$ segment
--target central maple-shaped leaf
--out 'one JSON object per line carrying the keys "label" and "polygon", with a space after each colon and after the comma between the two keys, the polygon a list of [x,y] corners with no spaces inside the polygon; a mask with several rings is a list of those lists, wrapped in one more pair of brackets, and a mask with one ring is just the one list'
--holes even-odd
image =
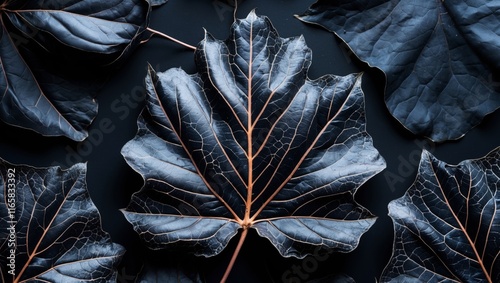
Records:
{"label": "central maple-shaped leaf", "polygon": [[327,75],[315,80],[307,79],[307,72],[311,62],[311,51],[306,45],[303,37],[281,39],[268,19],[251,12],[246,19],[234,22],[228,41],[219,41],[208,34],[198,46],[195,55],[198,74],[189,75],[180,69],[171,69],[160,74],[151,69],[146,79],[147,97],[146,107],[139,119],[137,136],[125,145],[122,152],[129,164],[145,178],[145,186],[134,195],[124,214],[151,248],[163,248],[174,242],[195,247],[198,255],[211,256],[220,253],[240,228],[246,233],[250,227],[270,240],[283,256],[303,257],[319,247],[341,251],[349,251],[355,248],[361,236],[375,221],[373,215],[354,201],[354,192],[368,179],[385,168],[385,162],[373,146],[371,138],[365,130],[364,102],[360,75],[337,76]]}

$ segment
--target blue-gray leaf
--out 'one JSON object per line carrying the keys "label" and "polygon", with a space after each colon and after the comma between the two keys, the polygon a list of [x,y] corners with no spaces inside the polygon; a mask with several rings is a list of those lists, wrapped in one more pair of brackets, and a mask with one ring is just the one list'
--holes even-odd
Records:
{"label": "blue-gray leaf", "polygon": [[463,161],[457,166],[450,165],[438,160],[428,152],[424,150],[416,180],[403,197],[389,203],[389,214],[393,220],[395,232],[394,249],[392,257],[382,276],[382,282],[500,282],[500,148],[499,147],[481,159]]}
{"label": "blue-gray leaf", "polygon": [[0,159],[0,230],[0,276],[3,282],[115,282],[117,274],[116,268],[125,251],[123,247],[112,242],[108,234],[102,230],[99,213],[89,196],[86,186],[86,165],[80,163],[64,171],[58,167],[36,168],[23,165],[14,165]]}
{"label": "blue-gray leaf", "polygon": [[88,135],[88,127],[97,114],[96,94],[117,63],[121,63],[144,38],[149,19],[150,4],[143,0],[112,0],[108,1],[92,0],[40,1],[3,1],[0,11],[1,16],[0,23],[0,119],[8,124],[33,130],[45,136],[65,136],[77,141],[83,141]]}
{"label": "blue-gray leaf", "polygon": [[220,253],[239,229],[256,229],[260,235],[269,239],[283,256],[303,257],[319,248],[348,252],[355,248],[362,234],[368,230],[376,220],[370,212],[355,202],[354,193],[368,179],[385,168],[385,162],[373,145],[372,140],[365,129],[364,101],[360,75],[335,76],[327,75],[315,80],[307,79],[307,72],[311,62],[311,52],[302,37],[281,38],[268,19],[251,12],[246,19],[235,21],[229,39],[221,42],[208,34],[198,46],[195,55],[198,74],[189,75],[180,69],[172,69],[158,73],[150,68],[146,81],[147,96],[146,105],[138,122],[139,129],[136,137],[125,145],[122,152],[128,164],[145,178],[145,186],[134,195],[124,214],[148,245],[153,248],[165,248],[174,243],[191,246],[198,255],[211,256]]}
{"label": "blue-gray leaf", "polygon": [[413,133],[426,136],[437,142],[461,138],[469,130],[480,123],[483,117],[500,107],[500,79],[498,75],[500,68],[500,5],[499,1],[475,0],[462,1],[376,0],[354,0],[328,1],[320,0],[314,4],[299,18],[303,21],[318,24],[333,32],[349,45],[355,54],[362,60],[384,72],[387,80],[385,94],[386,105],[394,117]]}

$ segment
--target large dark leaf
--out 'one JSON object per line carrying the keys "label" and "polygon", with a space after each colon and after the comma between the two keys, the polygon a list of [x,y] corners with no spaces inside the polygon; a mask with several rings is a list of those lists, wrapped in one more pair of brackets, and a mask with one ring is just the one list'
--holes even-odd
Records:
{"label": "large dark leaf", "polygon": [[380,0],[351,0],[329,1],[320,0],[311,6],[300,19],[304,21],[318,24],[335,33],[352,48],[353,52],[362,60],[384,71],[387,79],[385,98],[388,109],[404,126],[414,133],[427,136],[436,141],[442,141],[459,138],[479,123],[483,117],[500,106],[500,78],[496,77],[500,69],[500,2],[483,0],[452,1]]}
{"label": "large dark leaf", "polygon": [[372,140],[365,130],[364,103],[360,75],[337,76],[327,75],[315,80],[307,79],[307,72],[311,62],[311,52],[302,37],[281,39],[268,19],[251,12],[246,19],[235,21],[229,39],[223,42],[208,34],[198,47],[195,56],[199,74],[189,75],[177,68],[159,74],[150,69],[146,79],[147,105],[138,121],[139,130],[136,137],[125,145],[122,152],[128,163],[145,178],[145,185],[140,192],[136,193],[124,213],[127,219],[151,248],[164,248],[175,242],[196,248],[196,254],[207,256],[218,255],[239,229],[243,229],[242,239],[249,228],[256,229],[261,236],[268,238],[283,256],[303,257],[319,247],[348,252],[355,248],[361,235],[376,221],[370,213],[354,201],[354,193],[365,181],[385,167],[385,163],[372,144]]}
{"label": "large dark leaf", "polygon": [[110,71],[110,66],[120,62],[124,58],[138,45],[147,27],[150,7],[146,0],[113,0],[109,1],[89,0],[48,1],[29,0],[31,1],[4,1],[0,8],[0,119],[9,124],[31,129],[48,136],[58,136],[63,135],[79,141],[83,140],[87,135],[86,129],[96,115],[97,105],[94,99],[95,94]]}
{"label": "large dark leaf", "polygon": [[125,250],[119,245],[111,242],[108,234],[102,231],[99,212],[91,200],[86,187],[86,164],[78,164],[65,171],[57,167],[39,168],[10,164],[0,159],[0,230],[0,266],[2,282],[113,282],[116,278],[116,267]]}
{"label": "large dark leaf", "polygon": [[389,205],[389,214],[394,221],[395,238],[393,255],[381,278],[383,282],[500,282],[500,197],[499,193],[500,177],[500,147],[481,159],[463,161],[457,166],[452,166],[438,160],[425,150],[422,155],[418,175],[414,183],[402,198],[392,201]]}

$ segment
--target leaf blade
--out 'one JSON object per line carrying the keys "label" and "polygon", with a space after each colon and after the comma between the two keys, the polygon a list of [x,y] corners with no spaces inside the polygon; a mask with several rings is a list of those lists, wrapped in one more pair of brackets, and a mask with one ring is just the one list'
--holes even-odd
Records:
{"label": "leaf blade", "polygon": [[[338,250],[352,250],[361,236],[374,222],[373,215],[354,201],[354,193],[365,181],[385,167],[385,162],[375,149],[365,127],[363,94],[361,90],[361,76],[355,74],[344,77],[329,75],[313,81],[306,77],[311,61],[311,52],[302,37],[281,39],[268,19],[251,12],[246,18],[235,22],[226,41],[217,40],[207,33],[196,49],[195,58],[198,74],[189,75],[177,68],[157,73],[152,70],[146,78],[147,99],[146,106],[138,120],[139,129],[135,138],[123,147],[122,154],[131,167],[144,177],[144,186],[133,197],[124,212],[127,218],[135,212],[134,227],[137,231],[146,231],[161,224],[150,225],[146,218],[165,217],[197,219],[203,218],[223,220],[217,225],[230,224],[230,232],[224,232],[232,237],[240,229],[256,228],[261,235],[269,235],[278,230],[266,230],[268,224],[281,223],[282,218],[299,225],[286,217],[301,219],[303,224],[312,221],[330,223],[330,229],[320,230],[325,238],[334,223],[351,222],[362,228],[351,230],[356,239]],[[287,236],[284,232],[269,238],[284,256],[303,257],[318,245],[317,238],[308,240],[313,230],[312,225],[302,231],[293,248],[281,248],[277,243]],[[205,241],[204,237],[191,235],[181,240],[181,245],[198,246],[202,256],[211,256],[223,249],[227,243]],[[293,203],[284,200],[293,190],[307,196]],[[174,230],[159,228],[156,234],[169,234]],[[333,240],[321,247],[332,249],[336,247]],[[166,240],[159,247],[168,247],[172,241]],[[342,167],[347,169],[341,173],[329,175]],[[308,182],[315,187],[304,186],[299,190],[299,185]],[[322,180],[313,181],[322,175]]]}
{"label": "leaf blade", "polygon": [[499,149],[497,148],[484,157],[476,160],[466,160],[455,166],[440,161],[427,152],[423,152],[417,179],[402,198],[392,201],[389,205],[389,214],[393,220],[395,232],[395,238],[393,255],[382,276],[384,282],[397,282],[403,278],[420,278],[420,280],[478,281],[495,282],[500,277],[499,248],[497,240],[500,235],[498,224],[498,177]]}
{"label": "leaf blade", "polygon": [[[74,282],[78,280],[103,281],[113,281],[116,276],[116,268],[125,250],[119,245],[111,242],[108,234],[102,230],[99,212],[91,200],[85,186],[85,180],[86,168],[84,164],[78,164],[67,170],[62,170],[58,167],[42,168],[37,168],[21,165],[13,165],[0,159],[0,180],[1,188],[0,193],[3,200],[0,204],[1,216],[1,226],[5,228],[9,225],[10,213],[7,207],[7,191],[15,201],[16,263],[15,275],[10,278],[15,282],[22,282],[32,280],[63,281]],[[7,244],[9,236],[5,229],[0,234],[2,261],[2,275],[5,282],[10,275],[3,269],[8,266],[7,256],[10,251]],[[16,184],[14,192],[8,191],[7,184]],[[14,172],[15,177],[9,176],[8,172]],[[15,183],[8,180],[15,179]]]}
{"label": "leaf blade", "polygon": [[[93,99],[89,97],[75,95],[75,100],[80,106],[73,107],[73,110],[79,117],[71,119],[67,111],[67,107],[58,103],[59,94],[47,93],[42,90],[35,76],[21,54],[17,50],[13,41],[4,27],[2,27],[1,46],[2,59],[1,64],[2,68],[0,72],[3,78],[1,86],[4,94],[0,98],[2,108],[0,112],[3,121],[9,124],[33,129],[36,131],[50,135],[67,135],[79,140],[83,140],[87,133],[84,128],[90,124],[97,111],[97,105]],[[67,104],[72,102],[68,99]]]}
{"label": "leaf blade", "polygon": [[299,217],[274,218],[256,221],[254,227],[260,236],[269,239],[272,244],[276,247],[282,256],[289,257],[303,258],[312,253],[319,248],[333,250],[337,252],[350,252],[356,248],[360,239],[360,235],[364,234],[375,222],[375,218],[371,218],[351,221],[331,219],[326,219],[322,217]]}
{"label": "leaf blade", "polygon": [[[5,81],[1,83],[0,96],[1,106],[0,117],[8,124],[33,130],[45,136],[65,136],[77,141],[83,141],[88,135],[88,127],[97,114],[97,104],[94,99],[98,90],[107,79],[112,68],[124,60],[143,38],[149,19],[150,6],[146,1],[134,0],[113,0],[105,3],[93,0],[79,1],[50,2],[44,1],[10,2],[2,7],[2,55],[3,67],[0,74]],[[18,81],[27,81],[24,83],[15,83]]]}
{"label": "leaf blade", "polygon": [[[399,122],[413,133],[426,136],[437,142],[458,139],[478,124],[484,116],[496,110],[500,105],[498,94],[500,90],[495,73],[498,68],[493,61],[495,52],[486,55],[482,47],[492,51],[500,46],[500,42],[494,31],[488,31],[488,38],[483,44],[477,43],[478,34],[472,31],[477,28],[495,26],[500,22],[499,10],[492,8],[487,15],[481,18],[488,4],[471,2],[454,5],[437,1],[424,2],[406,1],[361,1],[339,1],[334,4],[327,1],[319,1],[310,7],[299,19],[322,26],[335,34],[350,46],[354,53],[363,61],[382,70],[386,77],[384,100],[391,113]],[[481,7],[481,11],[467,9],[468,5]]]}

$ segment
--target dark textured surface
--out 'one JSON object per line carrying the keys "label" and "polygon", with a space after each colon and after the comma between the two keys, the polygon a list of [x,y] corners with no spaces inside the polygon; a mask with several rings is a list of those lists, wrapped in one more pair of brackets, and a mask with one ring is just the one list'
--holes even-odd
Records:
{"label": "dark textured surface", "polygon": [[[117,276],[116,268],[125,251],[122,246],[112,243],[108,234],[102,230],[99,213],[89,196],[86,185],[86,165],[81,163],[65,170],[55,167],[37,168],[21,165],[14,165],[0,159],[0,199],[7,201],[0,204],[0,228],[0,245],[2,282],[22,282],[26,281],[63,282],[89,281],[102,282],[114,282]],[[16,251],[12,260],[12,250]]]}
{"label": "dark textured surface", "polygon": [[345,41],[357,56],[370,65],[381,69],[387,76],[385,100],[388,108],[394,117],[413,133],[426,136],[437,142],[458,139],[479,123],[483,117],[500,107],[500,84],[497,77],[500,72],[498,56],[500,49],[500,36],[498,32],[500,25],[500,5],[494,1],[426,1],[406,0],[402,1],[380,0],[375,1],[359,0],[357,1],[319,1],[304,14],[302,20],[320,25],[335,33]]}
{"label": "dark textured surface", "polygon": [[437,159],[427,151],[423,152],[416,180],[403,197],[389,203],[389,215],[393,218],[395,230],[395,239],[393,256],[382,277],[381,282],[413,282],[417,280],[424,282],[498,282],[500,278],[500,236],[499,215],[500,153],[500,147],[480,159],[462,161],[459,165],[450,165]]}
{"label": "dark textured surface", "polygon": [[325,75],[315,80],[308,80],[307,74],[311,61],[311,51],[305,44],[303,37],[280,38],[268,19],[252,13],[232,26],[229,38],[224,43],[207,34],[195,53],[198,73],[189,76],[180,68],[172,68],[164,72],[148,71],[146,107],[138,122],[139,131],[136,137],[124,146],[122,153],[130,166],[144,177],[146,184],[140,192],[134,195],[124,214],[148,245],[154,248],[168,248],[168,244],[179,242],[191,247],[196,254],[210,256],[219,254],[238,230],[250,225],[260,235],[270,240],[283,256],[302,258],[316,250],[325,249],[344,252],[352,251],[357,245],[361,236],[375,221],[372,214],[354,201],[353,196],[356,190],[370,178],[385,168],[385,163],[378,153],[365,129],[364,97],[361,88],[361,76],[355,74],[344,76]]}
{"label": "dark textured surface", "polygon": [[[237,16],[242,19],[254,8],[259,15],[267,15],[282,37],[304,36],[307,44],[312,51],[312,63],[308,75],[312,80],[326,74],[345,75],[363,70],[363,89],[366,101],[367,131],[373,138],[375,146],[387,162],[387,168],[364,184],[355,195],[356,200],[378,217],[376,222],[361,239],[358,247],[351,253],[315,254],[306,260],[283,258],[269,242],[255,233],[250,233],[228,282],[285,282],[281,278],[296,278],[295,282],[304,282],[308,279],[319,278],[334,272],[344,273],[354,278],[358,282],[372,282],[380,276],[391,255],[392,247],[393,229],[387,206],[390,201],[403,195],[415,178],[423,146],[441,160],[454,165],[465,159],[478,158],[485,155],[500,144],[497,134],[500,130],[500,114],[496,113],[487,117],[482,124],[472,130],[463,138],[454,142],[434,144],[416,137],[403,128],[389,113],[383,101],[384,79],[382,73],[358,61],[347,48],[323,29],[299,22],[294,16],[306,10],[315,1],[291,0],[247,0],[240,4]],[[181,67],[188,73],[196,72],[193,52],[173,43],[154,37],[150,42],[140,47],[97,97],[100,106],[98,115],[91,127],[89,140],[77,144],[63,138],[43,138],[36,134],[0,124],[0,156],[12,162],[44,166],[56,164],[68,167],[78,161],[86,161],[88,168],[87,176],[90,195],[101,213],[104,230],[109,232],[113,240],[128,249],[119,269],[119,282],[132,282],[144,261],[153,260],[153,255],[163,257],[165,264],[178,262],[183,254],[166,252],[152,252],[143,248],[137,235],[119,210],[126,207],[132,194],[143,186],[141,176],[132,170],[126,163],[120,152],[123,145],[135,136],[137,129],[137,119],[144,103],[144,79],[147,74],[147,61],[157,70],[166,70],[173,67]],[[194,45],[203,40],[205,27],[215,38],[227,38],[232,20],[232,11],[226,1],[196,1],[170,0],[165,5],[153,10],[151,27]],[[230,240],[228,247],[217,257],[194,259],[188,256],[184,257],[189,266],[203,271],[208,282],[218,282],[237,243]]]}
{"label": "dark textured surface", "polygon": [[77,141],[83,141],[88,135],[88,127],[97,114],[97,104],[94,97],[107,78],[112,66],[123,60],[146,37],[142,37],[149,19],[150,4],[141,0],[116,0],[103,2],[94,0],[48,1],[5,1],[0,9],[0,118],[6,123],[33,130],[45,136],[65,136]]}

